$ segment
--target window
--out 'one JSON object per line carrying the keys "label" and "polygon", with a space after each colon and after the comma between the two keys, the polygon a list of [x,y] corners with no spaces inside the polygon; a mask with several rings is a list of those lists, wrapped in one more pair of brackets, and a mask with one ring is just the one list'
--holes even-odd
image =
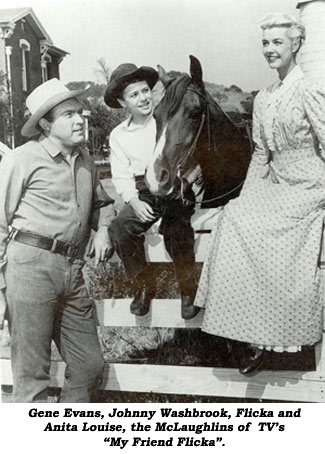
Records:
{"label": "window", "polygon": [[43,83],[47,81],[48,79],[48,74],[47,65],[46,61],[45,61],[41,63],[42,75],[42,81]]}
{"label": "window", "polygon": [[29,68],[30,50],[30,45],[27,40],[22,39],[19,41],[19,45],[21,50],[21,61],[22,83],[22,87],[23,91],[27,91],[28,89]]}
{"label": "window", "polygon": [[52,60],[50,56],[48,55],[46,55],[42,57],[41,62],[42,77],[42,81],[43,83],[47,81],[49,77],[48,76],[48,64],[51,63]]}

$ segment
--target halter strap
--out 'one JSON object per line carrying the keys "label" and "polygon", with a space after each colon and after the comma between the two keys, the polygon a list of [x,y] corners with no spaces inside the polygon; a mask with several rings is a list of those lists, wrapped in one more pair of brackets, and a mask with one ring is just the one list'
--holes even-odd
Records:
{"label": "halter strap", "polygon": [[180,172],[187,162],[190,157],[194,154],[197,144],[199,138],[201,134],[206,119],[208,119],[208,148],[210,151],[210,121],[209,114],[208,103],[205,97],[198,91],[192,88],[188,87],[186,91],[191,91],[195,93],[203,99],[205,104],[204,110],[201,116],[200,124],[199,125],[196,135],[188,152],[181,162],[178,166],[178,171]]}
{"label": "halter strap", "polygon": [[[189,150],[187,154],[178,166],[178,170],[177,175],[181,182],[181,187],[180,189],[182,201],[185,203],[193,203],[192,201],[187,200],[184,194],[184,182],[181,176],[181,172],[187,162],[189,158],[193,156],[205,122],[207,119],[208,146],[208,150],[211,150],[211,129],[210,118],[209,103],[205,96],[197,90],[193,88],[189,87],[185,91],[191,91],[195,93],[202,99],[203,99],[205,104],[198,129],[195,137]],[[226,197],[235,192],[243,185],[245,180],[244,180],[235,187],[227,192],[213,198],[199,202],[195,202],[194,201],[194,205],[200,205],[212,202]],[[245,126],[252,153],[254,147],[252,138],[250,130],[247,122],[245,122]],[[232,124],[234,124],[233,122],[227,113],[223,111]],[[218,103],[219,108],[222,110],[219,105]],[[198,179],[201,177],[199,175]],[[199,193],[202,191],[200,189]]]}

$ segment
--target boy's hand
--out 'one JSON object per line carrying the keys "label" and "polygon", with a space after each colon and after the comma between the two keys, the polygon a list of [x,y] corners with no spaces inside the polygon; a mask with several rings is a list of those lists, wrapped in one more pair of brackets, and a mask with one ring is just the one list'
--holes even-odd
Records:
{"label": "boy's hand", "polygon": [[141,221],[146,222],[154,221],[156,218],[150,205],[143,201],[142,201],[137,197],[133,197],[129,202],[135,212],[137,216]]}

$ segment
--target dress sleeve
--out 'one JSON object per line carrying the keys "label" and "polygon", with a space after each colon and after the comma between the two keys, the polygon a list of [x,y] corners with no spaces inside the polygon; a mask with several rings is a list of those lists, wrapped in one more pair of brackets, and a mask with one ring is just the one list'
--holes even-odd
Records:
{"label": "dress sleeve", "polygon": [[254,101],[253,116],[253,135],[254,149],[243,188],[241,192],[242,194],[247,191],[248,188],[252,186],[257,179],[262,178],[265,174],[266,166],[268,166],[269,159],[268,158],[269,153],[268,152],[267,146],[263,137],[261,129],[261,115],[263,107],[263,93],[259,92]]}
{"label": "dress sleeve", "polygon": [[138,195],[136,188],[135,182],[129,160],[111,133],[110,141],[111,159],[112,181],[115,187],[118,194],[122,197],[125,202],[129,202],[131,198]]}
{"label": "dress sleeve", "polygon": [[324,151],[325,151],[325,87],[322,87],[320,84],[312,83],[305,81],[301,95],[303,100],[305,111],[314,132],[316,136]]}

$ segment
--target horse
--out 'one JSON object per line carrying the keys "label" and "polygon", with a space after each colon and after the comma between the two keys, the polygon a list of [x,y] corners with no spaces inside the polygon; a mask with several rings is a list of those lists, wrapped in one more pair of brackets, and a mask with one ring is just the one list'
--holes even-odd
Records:
{"label": "horse", "polygon": [[251,156],[251,140],[249,134],[240,130],[205,89],[201,64],[197,58],[190,56],[190,76],[185,74],[175,78],[170,78],[162,67],[158,66],[159,77],[165,88],[165,92],[160,102],[154,109],[154,115],[157,125],[156,146],[151,160],[146,171],[145,178],[150,191],[157,196],[168,196],[178,189],[184,198],[185,189],[191,186],[194,181],[200,181],[203,196],[201,203],[201,207],[215,207],[226,204],[231,198],[238,196],[247,171]]}

